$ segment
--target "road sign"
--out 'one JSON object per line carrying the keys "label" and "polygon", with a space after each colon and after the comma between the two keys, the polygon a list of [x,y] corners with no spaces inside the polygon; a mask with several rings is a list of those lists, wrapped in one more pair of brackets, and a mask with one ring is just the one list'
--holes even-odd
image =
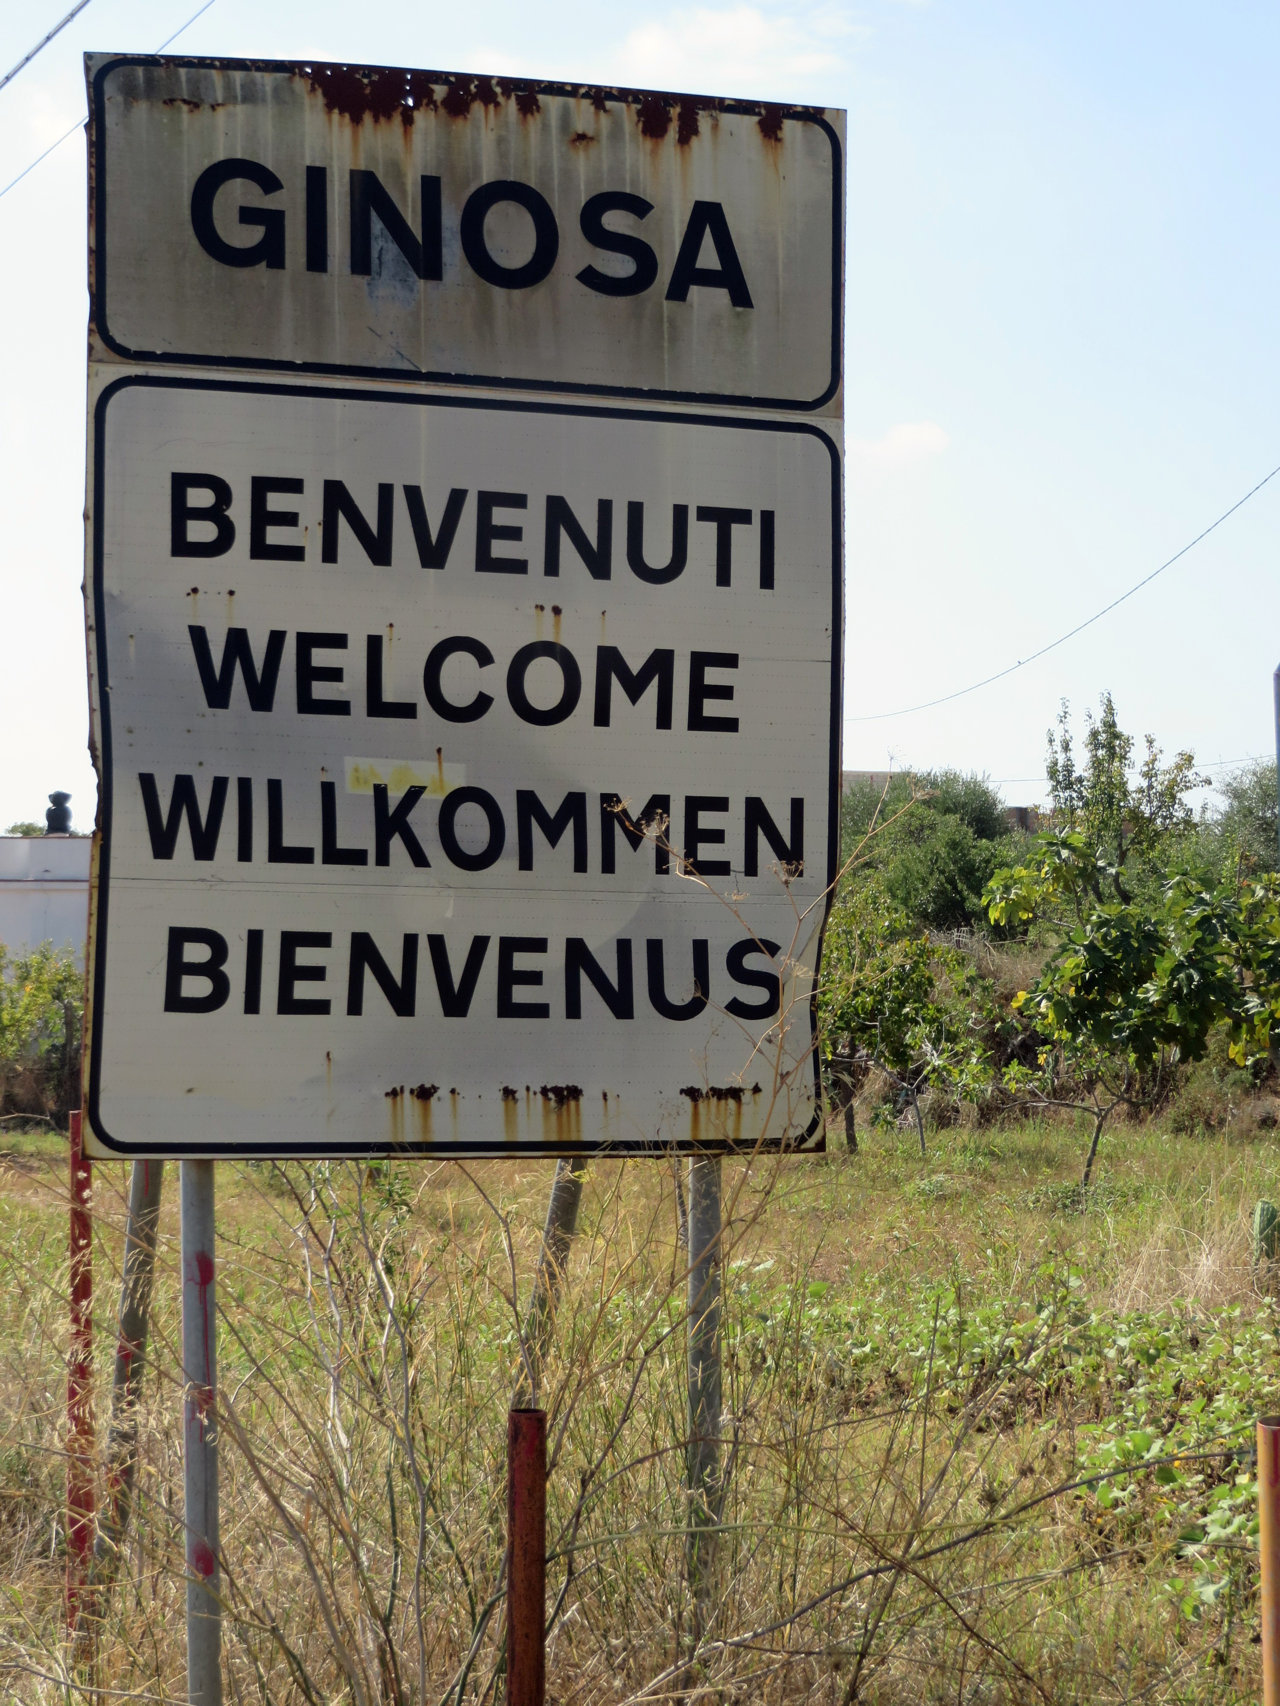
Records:
{"label": "road sign", "polygon": [[414,378],[435,382],[730,402],[782,410],[839,410],[842,226],[841,115],[754,103],[375,68],[101,57],[89,61],[94,148],[95,290],[99,352],[106,359]]}
{"label": "road sign", "polygon": [[[827,226],[826,284],[786,273],[787,234],[824,198],[839,205],[831,116],[669,101],[667,133],[646,135],[663,96],[516,88],[451,114],[448,100],[477,81],[331,69],[101,60],[92,68],[97,264],[91,378],[88,616],[101,842],[93,897],[87,1111],[99,1153],[626,1152],[804,1142],[815,1130],[814,982],[827,892],[836,868],[842,580],[838,368],[818,375],[814,302],[829,309],[840,249]],[[552,270],[517,289],[485,279],[476,230],[512,269],[533,189],[567,231],[603,183],[671,209],[653,243],[667,294],[588,292],[575,309],[577,273]],[[319,297],[304,264],[294,267],[288,214],[223,198],[229,173],[200,215],[201,173],[268,153],[363,200],[344,226],[358,251],[367,212],[380,260],[371,274],[331,274]],[[509,186],[457,244],[443,237],[441,276],[414,279],[410,313],[402,263],[412,248],[390,200],[411,177],[439,187],[440,217],[465,222],[477,183]],[[449,369],[379,368],[367,334]],[[270,239],[252,266],[210,259],[219,242]],[[690,224],[687,302],[669,287]],[[143,276],[140,220],[154,231],[154,277]],[[728,232],[751,306],[735,301]],[[436,191],[424,189],[416,230],[424,242]],[[692,305],[706,341],[672,329]],[[716,395],[720,408],[675,405],[677,395]],[[722,406],[768,391],[769,410]]]}

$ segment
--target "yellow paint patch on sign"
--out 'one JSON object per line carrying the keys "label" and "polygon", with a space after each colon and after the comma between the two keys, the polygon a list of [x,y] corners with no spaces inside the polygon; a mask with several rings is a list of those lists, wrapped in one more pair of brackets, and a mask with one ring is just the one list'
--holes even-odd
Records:
{"label": "yellow paint patch on sign", "polygon": [[429,760],[416,760],[358,757],[347,756],[344,760],[347,792],[353,794],[372,794],[375,785],[385,785],[391,794],[401,794],[411,787],[423,787],[429,795],[442,796],[465,781],[465,764],[444,763],[441,751],[437,750],[435,757]]}

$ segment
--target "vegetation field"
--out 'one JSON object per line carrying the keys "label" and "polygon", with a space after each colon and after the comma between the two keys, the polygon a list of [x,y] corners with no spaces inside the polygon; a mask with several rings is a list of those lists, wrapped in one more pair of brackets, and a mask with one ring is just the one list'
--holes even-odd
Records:
{"label": "vegetation field", "polygon": [[[1245,1701],[1259,1694],[1252,1426],[1280,1386],[1272,1279],[1251,1262],[1250,1215],[1258,1197],[1278,1194],[1270,1104],[1255,1098],[1218,1132],[1120,1124],[1106,1136],[1088,1197],[1078,1187],[1087,1123],[1069,1119],[930,1131],[922,1159],[914,1121],[865,1120],[855,1156],[834,1130],[828,1156],[725,1164],[725,1500],[711,1611],[694,1641],[685,1582],[684,1274],[672,1167],[653,1161],[593,1165],[542,1392],[551,1430],[548,1699],[555,1701]],[[552,1165],[219,1166],[221,1423],[228,1699],[281,1702],[470,1701],[501,1698],[505,1419]],[[45,1141],[13,1140],[0,1180],[0,1690],[22,1702],[90,1698],[62,1635],[66,1169]],[[140,1422],[138,1503],[114,1593],[100,1608],[94,1699],[182,1700],[184,1683],[176,1178],[166,1180],[153,1355]],[[107,1392],[125,1169],[97,1167],[98,1392]]]}

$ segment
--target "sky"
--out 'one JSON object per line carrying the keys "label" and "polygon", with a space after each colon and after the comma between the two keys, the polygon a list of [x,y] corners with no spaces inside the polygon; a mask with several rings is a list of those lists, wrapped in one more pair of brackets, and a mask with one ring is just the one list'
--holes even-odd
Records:
{"label": "sky", "polygon": [[[1134,597],[1063,645],[974,693],[961,691],[1035,653],[1160,567],[1279,466],[1280,105],[1274,98],[1280,7],[1224,1],[1074,0],[1065,5],[939,0],[656,6],[642,13],[569,3],[351,7],[328,0],[214,0],[173,43],[173,52],[389,64],[609,83],[847,108],[849,124],[846,337],[847,606],[844,767],[953,768],[987,774],[1011,804],[1043,799],[1046,732],[1066,699],[1076,721],[1110,691],[1123,726],[1173,751],[1190,747],[1209,776],[1273,750],[1271,673],[1280,659],[1280,475]],[[96,784],[88,759],[82,601],[86,332],[84,142],[80,128],[8,191],[4,187],[84,115],[84,51],[154,51],[188,21],[200,0],[96,0],[0,92],[0,321],[9,335],[0,410],[0,824],[42,817],[50,789],[71,791],[77,827],[91,828]],[[65,13],[68,0],[0,10],[0,77]]]}

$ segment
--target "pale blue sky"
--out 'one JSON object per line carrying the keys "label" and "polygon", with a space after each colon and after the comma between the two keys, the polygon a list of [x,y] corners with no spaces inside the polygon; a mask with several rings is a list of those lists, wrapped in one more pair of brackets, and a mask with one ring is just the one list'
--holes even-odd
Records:
{"label": "pale blue sky", "polygon": [[[1109,688],[1126,725],[1216,764],[1271,750],[1271,671],[1280,657],[1280,478],[1152,586],[1075,641],[993,687],[921,715],[857,721],[948,692],[1028,654],[1152,570],[1280,463],[1276,313],[1280,10],[1264,4],[1024,3],[713,4],[622,13],[579,4],[355,7],[330,0],[216,0],[174,47],[192,53],[348,60],[592,80],[822,103],[849,109],[847,767],[951,765],[990,773],[1012,802],[1040,797],[1045,731],[1064,695],[1082,709]],[[71,788],[82,825],[91,814],[80,603],[85,329],[83,142],[79,133],[0,200],[0,316],[9,336],[0,414],[0,508],[5,534],[0,635],[0,823],[41,814],[49,788]],[[155,49],[200,0],[93,0],[82,15],[0,95],[0,188],[83,112],[82,51]],[[67,9],[42,1],[0,15],[0,75]]]}

